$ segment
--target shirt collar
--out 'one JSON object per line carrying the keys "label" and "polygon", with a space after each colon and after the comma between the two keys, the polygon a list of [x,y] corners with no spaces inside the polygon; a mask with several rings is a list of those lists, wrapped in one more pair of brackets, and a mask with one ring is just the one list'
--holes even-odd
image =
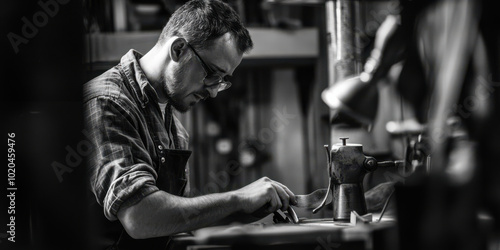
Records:
{"label": "shirt collar", "polygon": [[141,103],[144,107],[149,101],[149,97],[153,99],[153,101],[158,102],[159,99],[157,93],[148,80],[141,67],[138,60],[144,56],[139,52],[135,50],[131,49],[121,58],[120,64],[125,74],[135,91],[134,91],[137,98]]}

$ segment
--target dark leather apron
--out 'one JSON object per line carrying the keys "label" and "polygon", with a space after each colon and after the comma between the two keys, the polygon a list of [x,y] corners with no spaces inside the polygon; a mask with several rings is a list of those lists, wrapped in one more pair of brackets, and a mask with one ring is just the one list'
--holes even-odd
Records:
{"label": "dark leather apron", "polygon": [[[157,187],[161,190],[177,196],[182,196],[187,183],[187,179],[185,170],[187,162],[192,152],[188,150],[174,149],[165,149],[163,144],[152,131],[150,135],[154,143],[154,148],[157,149],[156,154],[158,156],[153,159],[158,176],[156,181]],[[90,230],[96,230],[99,232],[92,234],[97,236],[95,244],[90,244],[97,246],[109,246],[105,249],[121,250],[138,249],[166,249],[170,238],[169,236],[154,238],[137,240],[130,237],[123,228],[119,221],[110,221],[105,218],[102,213],[102,207],[96,203],[91,207],[91,212],[99,211],[93,217],[98,216],[98,228],[90,228]],[[125,75],[122,71],[121,66],[118,66],[127,88],[133,88]],[[153,128],[152,119],[146,114],[146,119],[150,128]],[[176,129],[174,123],[172,128],[174,136],[176,136]],[[179,148],[178,142],[176,141],[176,148]],[[157,146],[162,145],[162,147]]]}

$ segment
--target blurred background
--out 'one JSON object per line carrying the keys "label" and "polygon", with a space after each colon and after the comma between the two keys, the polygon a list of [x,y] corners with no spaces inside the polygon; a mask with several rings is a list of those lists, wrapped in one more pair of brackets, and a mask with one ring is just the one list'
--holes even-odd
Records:
{"label": "blurred background", "polygon": [[[188,131],[193,154],[189,162],[191,191],[196,195],[233,190],[266,176],[285,184],[296,194],[306,194],[328,185],[327,162],[323,146],[339,143],[341,137],[349,137],[348,142],[362,144],[364,153],[381,161],[403,160],[405,169],[389,169],[369,173],[362,183],[365,190],[389,181],[398,183],[390,212],[398,218],[399,249],[500,249],[500,171],[496,157],[500,152],[499,107],[500,65],[498,5],[494,0],[471,1],[431,0],[339,0],[331,1],[309,0],[227,0],[241,16],[254,42],[254,49],[248,53],[234,73],[231,89],[200,103],[187,113],[177,115]],[[0,230],[0,249],[17,249],[86,249],[86,209],[85,170],[81,161],[86,153],[81,113],[81,85],[116,65],[129,48],[145,53],[153,46],[170,15],[186,1],[147,0],[73,1],[49,1],[7,1],[1,9],[2,51],[3,98],[4,134],[16,132],[18,193],[18,244],[7,244],[7,234]],[[332,218],[332,205],[315,214],[298,210],[299,215],[311,218]],[[2,211],[0,224],[8,224],[8,214]],[[8,207],[6,199],[2,199],[1,208]]]}
{"label": "blurred background", "polygon": [[[241,64],[234,73],[233,86],[230,91],[220,93],[217,97],[201,103],[188,113],[178,115],[190,134],[193,156],[190,161],[191,188],[201,193],[206,193],[230,190],[243,186],[263,175],[282,182],[298,194],[305,193],[327,186],[326,161],[323,145],[340,142],[338,138],[331,141],[329,109],[321,99],[321,92],[328,87],[328,58],[326,32],[326,18],[325,5],[317,1],[299,1],[291,4],[268,1],[240,1],[227,1],[239,14],[249,30],[255,45],[253,50],[245,55]],[[85,55],[87,79],[97,76],[118,63],[122,55],[132,48],[144,54],[154,45],[161,30],[172,12],[185,1],[152,1],[119,0],[115,1],[85,1],[84,23],[87,32]],[[399,1],[358,1],[357,5],[358,17],[356,31],[360,36],[359,44],[352,48],[351,60],[360,65],[365,61],[372,45],[375,32],[388,14],[399,14]],[[390,156],[391,142],[384,128],[387,120],[399,118],[399,106],[391,107],[390,103],[398,100],[389,87],[384,87],[381,108],[389,108],[391,112],[383,112],[373,129],[377,133],[367,134],[363,129],[351,128],[348,132],[351,142],[364,143],[366,154]],[[237,174],[228,174],[227,169],[235,167]],[[333,137],[343,136],[345,130],[339,130]]]}

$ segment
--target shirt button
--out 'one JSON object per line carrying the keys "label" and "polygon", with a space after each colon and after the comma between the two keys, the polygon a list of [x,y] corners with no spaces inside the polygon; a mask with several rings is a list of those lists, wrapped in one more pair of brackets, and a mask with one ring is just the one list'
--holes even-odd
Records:
{"label": "shirt button", "polygon": [[161,160],[162,163],[165,163],[166,160],[165,157],[162,157]]}
{"label": "shirt button", "polygon": [[163,150],[163,146],[162,145],[158,145],[158,149],[161,150]]}

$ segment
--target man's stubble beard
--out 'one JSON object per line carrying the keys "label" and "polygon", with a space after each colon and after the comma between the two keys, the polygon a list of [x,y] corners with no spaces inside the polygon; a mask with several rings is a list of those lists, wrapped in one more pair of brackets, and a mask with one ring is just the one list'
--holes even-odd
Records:
{"label": "man's stubble beard", "polygon": [[[163,84],[163,88],[166,94],[166,96],[167,102],[171,104],[174,109],[181,113],[184,113],[190,110],[191,106],[189,106],[182,104],[182,99],[178,99],[181,98],[176,95],[176,90],[180,89],[182,82],[175,79],[167,79],[166,77],[162,76],[160,79]],[[172,91],[168,89],[167,82],[167,81],[172,82],[173,82],[172,87]],[[178,73],[182,74],[184,72],[180,69]]]}

